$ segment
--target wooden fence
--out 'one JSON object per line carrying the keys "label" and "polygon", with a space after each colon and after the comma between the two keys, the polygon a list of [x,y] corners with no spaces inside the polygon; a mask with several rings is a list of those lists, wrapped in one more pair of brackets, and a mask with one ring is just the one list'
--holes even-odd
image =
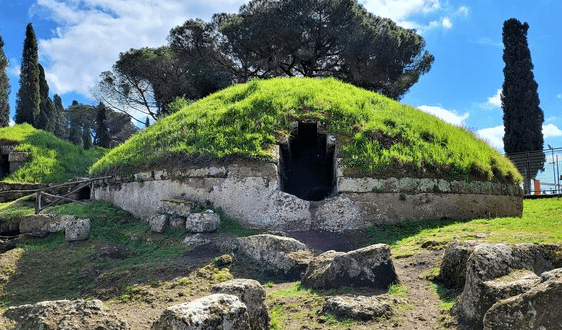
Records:
{"label": "wooden fence", "polygon": [[[81,190],[87,187],[92,188],[92,183],[96,181],[112,178],[112,176],[106,176],[104,177],[100,177],[64,183],[45,187],[36,189],[20,190],[0,191],[0,195],[8,193],[15,194],[26,194],[22,198],[26,198],[35,195],[36,199],[35,204],[35,214],[37,214],[49,206],[56,204],[62,201],[67,201],[82,204],[84,203],[76,199],[70,198],[70,196],[77,193]],[[72,190],[61,195],[57,195],[53,193],[47,192],[67,186],[76,186]],[[42,200],[45,195],[53,199],[49,202],[43,205]]]}

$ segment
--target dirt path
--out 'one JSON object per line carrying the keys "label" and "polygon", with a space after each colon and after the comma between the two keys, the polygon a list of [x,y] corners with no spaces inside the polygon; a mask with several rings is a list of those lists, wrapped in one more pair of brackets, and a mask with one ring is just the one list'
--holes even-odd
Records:
{"label": "dirt path", "polygon": [[439,266],[443,255],[443,251],[425,251],[413,257],[395,259],[394,262],[397,274],[401,282],[407,289],[407,294],[405,298],[407,301],[407,305],[412,305],[411,309],[408,308],[401,311],[405,314],[400,318],[401,322],[393,329],[417,329],[422,330],[437,329],[441,326],[439,322],[442,317],[440,311],[440,306],[441,302],[437,293],[431,287],[431,281],[427,278],[435,267]]}

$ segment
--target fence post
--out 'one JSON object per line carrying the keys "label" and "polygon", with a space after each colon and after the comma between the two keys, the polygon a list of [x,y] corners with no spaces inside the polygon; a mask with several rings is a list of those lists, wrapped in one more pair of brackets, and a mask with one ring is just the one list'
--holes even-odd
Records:
{"label": "fence post", "polygon": [[41,208],[41,191],[37,191],[36,196],[35,210],[35,214],[38,214],[40,212]]}

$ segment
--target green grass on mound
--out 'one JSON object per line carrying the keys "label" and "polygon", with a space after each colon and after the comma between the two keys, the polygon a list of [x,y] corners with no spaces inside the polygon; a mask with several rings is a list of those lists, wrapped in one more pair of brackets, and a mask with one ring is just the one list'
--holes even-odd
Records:
{"label": "green grass on mound", "polygon": [[88,171],[90,166],[105,153],[104,149],[97,147],[85,150],[81,147],[59,138],[51,133],[36,129],[28,124],[24,124],[11,127],[0,128],[0,144],[16,144],[15,151],[29,152],[31,156],[31,160],[26,163],[16,171],[1,181],[8,182],[40,182],[45,183],[58,182],[62,182],[72,178],[88,176]]}
{"label": "green grass on mound", "polygon": [[196,160],[228,159],[234,157],[257,159],[266,159],[272,156],[272,146],[288,138],[291,122],[312,119],[322,123],[326,133],[335,135],[338,142],[338,156],[343,158],[350,174],[373,176],[383,178],[407,174],[412,177],[428,177],[488,180],[515,183],[522,182],[521,176],[513,165],[495,150],[466,130],[446,123],[436,117],[382,96],[333,79],[277,78],[269,80],[254,80],[246,84],[232,86],[197,102],[190,104],[184,100],[178,100],[170,106],[176,113],[160,120],[140,134],[134,136],[127,142],[114,149],[92,166],[91,174],[117,173],[127,175],[140,170],[154,169],[187,164]]}

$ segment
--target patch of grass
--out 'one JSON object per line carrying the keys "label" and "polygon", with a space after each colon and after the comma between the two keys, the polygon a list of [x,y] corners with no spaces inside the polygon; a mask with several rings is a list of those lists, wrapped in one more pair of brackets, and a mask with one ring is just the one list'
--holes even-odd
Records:
{"label": "patch of grass", "polygon": [[91,165],[105,154],[107,150],[97,147],[86,150],[79,146],[75,145],[68,141],[60,139],[53,134],[42,130],[38,130],[27,124],[22,124],[9,127],[0,128],[0,136],[4,142],[8,141],[13,144],[16,144],[15,151],[28,152],[32,158],[17,170],[1,181],[7,182],[40,182],[44,183],[57,182],[64,182],[71,178],[88,176],[88,171]]}
{"label": "patch of grass", "polygon": [[0,203],[0,224],[10,224],[13,220],[30,215],[34,214],[35,208],[34,202],[23,199],[20,199],[15,201],[4,203]]}
{"label": "patch of grass", "polygon": [[281,298],[290,297],[304,296],[314,294],[314,290],[302,286],[301,282],[297,281],[296,283],[285,289],[273,291],[267,294],[269,300],[273,301],[277,300]]}
{"label": "patch of grass", "polygon": [[[88,241],[76,243],[65,242],[64,233],[60,232],[43,238],[21,238],[20,246],[22,254],[14,267],[14,276],[5,287],[5,303],[11,305],[35,302],[43,300],[68,299],[80,297],[83,293],[96,291],[101,286],[130,281],[141,281],[150,282],[152,274],[165,274],[167,268],[164,263],[177,257],[189,249],[181,241],[182,233],[167,233],[156,235],[152,233],[148,224],[133,217],[125,211],[105,201],[88,201],[85,205],[67,204],[49,208],[49,213],[74,215],[80,218],[89,218],[91,222],[90,236]],[[96,245],[101,242],[120,244],[128,248],[133,254],[124,260],[111,258],[91,259],[95,255]],[[213,273],[215,283],[232,278],[227,269]],[[101,277],[96,277],[103,273]]]}
{"label": "patch of grass", "polygon": [[440,284],[436,283],[432,283],[431,286],[434,291],[438,294],[441,301],[441,303],[440,308],[445,311],[450,311],[454,304],[456,300],[456,293],[452,290],[447,289],[447,288]]}
{"label": "patch of grass", "polygon": [[354,321],[350,318],[339,319],[333,315],[329,314],[328,314],[324,316],[324,317],[327,323],[338,324],[344,325],[346,326],[350,326],[354,324]]}
{"label": "patch of grass", "polygon": [[432,280],[438,277],[440,269],[439,265],[426,272],[423,277],[426,279],[431,280]]}
{"label": "patch of grass", "polygon": [[259,234],[263,232],[258,230],[252,229],[246,229],[241,226],[238,222],[226,216],[224,212],[219,207],[213,210],[219,214],[221,220],[218,231],[220,233],[230,233],[236,236],[240,237],[244,237]]}
{"label": "patch of grass", "polygon": [[289,136],[292,122],[310,119],[322,122],[327,134],[334,135],[338,141],[339,154],[343,159],[348,172],[359,175],[373,175],[382,178],[396,176],[395,170],[411,170],[412,176],[431,177],[450,177],[460,180],[471,178],[504,182],[519,183],[523,180],[511,162],[470,132],[462,128],[448,124],[436,117],[372,92],[344,83],[332,78],[321,79],[299,78],[276,78],[268,80],[254,80],[248,83],[232,86],[191,104],[180,100],[170,106],[175,113],[159,120],[153,125],[112,150],[92,166],[90,173],[96,175],[111,173],[129,175],[142,169],[156,169],[183,164],[187,161],[222,160],[237,158],[264,160],[272,158],[272,147]]}
{"label": "patch of grass", "polygon": [[407,294],[408,292],[407,287],[402,284],[393,284],[389,287],[388,294],[391,296],[403,296]]}
{"label": "patch of grass", "polygon": [[523,201],[524,210],[522,218],[511,217],[487,219],[479,219],[463,222],[448,220],[440,220],[417,222],[409,222],[393,225],[372,225],[367,231],[370,240],[365,244],[385,243],[391,245],[393,256],[402,256],[417,253],[422,243],[431,240],[448,242],[459,236],[471,239],[478,234],[489,234],[487,241],[494,242],[521,243],[559,243],[562,239],[562,232],[551,228],[560,228],[562,224],[562,198],[551,198],[539,200],[527,199]]}

